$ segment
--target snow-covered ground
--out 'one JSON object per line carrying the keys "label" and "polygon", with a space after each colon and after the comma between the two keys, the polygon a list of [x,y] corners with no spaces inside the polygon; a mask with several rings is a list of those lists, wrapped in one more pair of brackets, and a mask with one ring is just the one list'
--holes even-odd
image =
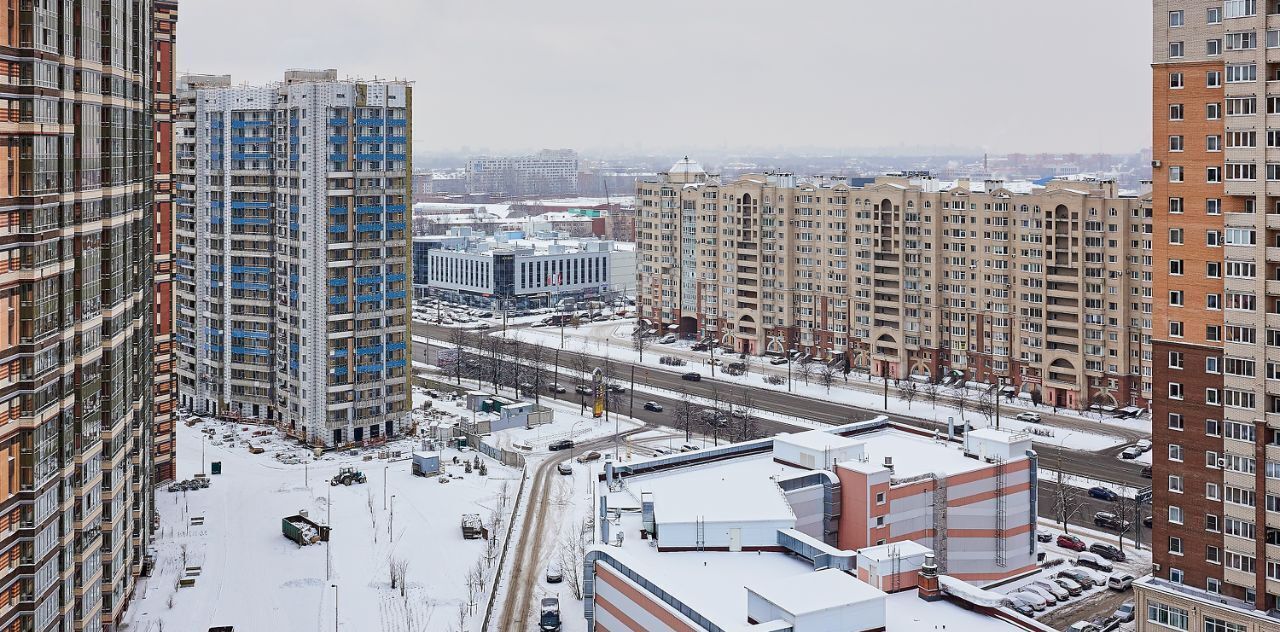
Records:
{"label": "snow-covered ground", "polygon": [[[221,462],[222,471],[207,489],[180,493],[159,492],[156,499],[161,522],[155,545],[156,567],[153,576],[143,580],[126,618],[131,630],[142,632],[204,630],[213,625],[235,625],[237,630],[313,631],[332,628],[336,614],[341,630],[450,630],[457,626],[459,606],[482,616],[482,589],[468,589],[467,575],[479,566],[489,578],[485,540],[463,540],[459,526],[462,513],[479,513],[486,522],[504,494],[514,500],[521,474],[485,458],[487,476],[467,472],[452,459],[473,460],[477,453],[445,449],[440,453],[451,481],[412,476],[407,455],[417,444],[406,439],[382,448],[362,451],[358,456],[327,454],[317,460],[294,443],[271,430],[259,437],[260,427],[203,421],[178,427],[178,478],[186,480],[202,469],[202,461]],[[332,525],[331,543],[301,547],[281,535],[281,518],[306,510],[314,521]],[[353,466],[367,474],[368,483],[349,486],[331,486],[328,479],[343,466]],[[390,587],[391,559],[406,562],[404,596]],[[200,566],[194,587],[175,587],[188,566]],[[380,458],[380,452],[399,449],[402,458]],[[266,450],[256,456],[246,449],[249,442]],[[201,432],[214,427],[212,439]]]}

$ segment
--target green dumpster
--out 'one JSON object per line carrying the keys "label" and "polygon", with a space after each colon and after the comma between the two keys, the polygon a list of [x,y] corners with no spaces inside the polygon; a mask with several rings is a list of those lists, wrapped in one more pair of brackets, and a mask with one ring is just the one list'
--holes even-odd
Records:
{"label": "green dumpster", "polygon": [[211,463],[211,475],[221,475],[221,461],[215,461]]}

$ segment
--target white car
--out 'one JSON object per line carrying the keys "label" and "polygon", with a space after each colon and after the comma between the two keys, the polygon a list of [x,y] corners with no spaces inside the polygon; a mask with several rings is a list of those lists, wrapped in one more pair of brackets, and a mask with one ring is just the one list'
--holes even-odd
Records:
{"label": "white car", "polygon": [[1041,423],[1041,418],[1038,412],[1023,412],[1016,415],[1015,419],[1026,422],[1033,423]]}
{"label": "white car", "polygon": [[1135,578],[1132,574],[1124,572],[1117,572],[1110,575],[1106,583],[1110,589],[1121,591],[1129,589]]}
{"label": "white car", "polygon": [[1028,584],[1021,587],[1021,591],[1037,594],[1045,600],[1047,605],[1051,606],[1056,604],[1058,600],[1054,594],[1048,590],[1036,584]]}
{"label": "white car", "polygon": [[1135,446],[1143,452],[1146,452],[1152,450],[1152,442],[1148,439],[1141,439],[1135,442]]}
{"label": "white car", "polygon": [[1122,458],[1129,460],[1136,459],[1144,452],[1137,446],[1129,446],[1124,449],[1121,454]]}

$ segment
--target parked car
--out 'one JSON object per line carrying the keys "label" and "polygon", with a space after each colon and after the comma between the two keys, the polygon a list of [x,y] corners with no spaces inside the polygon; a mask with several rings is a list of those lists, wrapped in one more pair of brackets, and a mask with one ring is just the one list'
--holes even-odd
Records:
{"label": "parked car", "polygon": [[1066,589],[1055,582],[1048,580],[1038,580],[1031,583],[1032,585],[1047,591],[1055,597],[1059,601],[1066,601],[1070,596],[1070,592]]}
{"label": "parked car", "polygon": [[627,390],[627,388],[618,384],[609,384],[607,388],[609,392],[617,394],[625,393]]}
{"label": "parked car", "polygon": [[1142,454],[1142,450],[1135,446],[1129,446],[1124,449],[1121,454],[1121,457],[1127,460],[1137,459]]}
{"label": "parked car", "polygon": [[557,471],[562,475],[571,475],[573,472],[572,465],[566,462],[562,462],[557,465]]}
{"label": "parked car", "polygon": [[1135,604],[1131,601],[1125,601],[1112,615],[1112,617],[1121,622],[1130,622],[1134,620],[1135,616],[1134,610]]}
{"label": "parked car", "polygon": [[569,439],[564,439],[551,442],[548,446],[549,451],[557,451],[569,449],[572,449],[575,445],[573,441]]}
{"label": "parked car", "polygon": [[709,349],[709,345],[705,342],[697,342],[690,347],[694,351],[705,351]]}
{"label": "parked car", "polygon": [[1093,521],[1096,526],[1122,532],[1127,530],[1131,524],[1116,515],[1108,512],[1096,512],[1093,517]]}
{"label": "parked car", "polygon": [[1093,553],[1111,561],[1117,561],[1122,562],[1127,559],[1126,555],[1118,548],[1109,544],[1099,543],[1095,543],[1089,546],[1088,552]]}
{"label": "parked car", "polygon": [[1152,528],[1153,524],[1153,516],[1147,515],[1142,520],[1142,525],[1148,528]]}
{"label": "parked car", "polygon": [[1142,451],[1142,452],[1146,452],[1152,450],[1152,444],[1151,440],[1147,439],[1139,439],[1134,445]]}
{"label": "parked car", "polygon": [[1047,543],[1053,541],[1053,534],[1047,531],[1039,530],[1036,534],[1036,538],[1038,542]]}
{"label": "parked car", "polygon": [[1101,628],[1095,624],[1085,620],[1081,620],[1074,623],[1066,629],[1066,632],[1101,632]]}
{"label": "parked car", "polygon": [[687,452],[696,451],[702,448],[698,445],[693,443],[685,443],[680,446],[679,451],[682,452]]}
{"label": "parked car", "polygon": [[542,632],[559,632],[561,629],[561,618],[558,598],[548,597],[541,600],[540,607],[539,630]]}
{"label": "parked car", "polygon": [[1062,569],[1057,573],[1057,577],[1069,579],[1079,584],[1085,589],[1089,589],[1095,586],[1097,582],[1092,574],[1082,569],[1071,567]]}
{"label": "parked car", "polygon": [[1027,601],[1014,594],[1006,595],[1008,607],[1025,616],[1029,617],[1033,617],[1035,612],[1034,607]]}
{"label": "parked car", "polygon": [[584,385],[575,385],[575,393],[582,395],[591,395],[593,392],[591,387]]}
{"label": "parked car", "polygon": [[669,455],[674,453],[673,449],[663,446],[658,446],[652,448],[656,455]]}
{"label": "parked car", "polygon": [[1047,606],[1053,606],[1059,601],[1054,594],[1043,587],[1033,584],[1028,584],[1023,586],[1019,589],[1023,592],[1027,592],[1035,594],[1039,596],[1045,600]]}
{"label": "parked car", "polygon": [[1087,546],[1083,540],[1076,536],[1068,534],[1062,534],[1057,537],[1056,544],[1059,547],[1079,552],[1087,550]]}
{"label": "parked car", "polygon": [[1150,479],[1152,478],[1152,469],[1150,465],[1144,466],[1141,470],[1140,475],[1145,478]]}
{"label": "parked car", "polygon": [[553,393],[558,394],[562,394],[566,393],[566,389],[562,386],[556,383],[548,384],[548,390]]}
{"label": "parked car", "polygon": [[720,358],[707,358],[706,363],[710,365],[717,366],[723,365],[723,360]]}
{"label": "parked car", "polygon": [[1052,580],[1067,591],[1072,596],[1077,596],[1081,594],[1084,589],[1082,585],[1069,577],[1055,577]]}
{"label": "parked car", "polygon": [[769,360],[770,365],[782,365],[788,363],[788,359],[784,357],[776,357]]}
{"label": "parked car", "polygon": [[1038,412],[1021,412],[1016,415],[1015,419],[1026,422],[1035,423],[1041,423],[1041,418]]}
{"label": "parked car", "polygon": [[1111,589],[1121,591],[1128,590],[1131,586],[1132,582],[1136,579],[1134,575],[1126,572],[1117,572],[1112,574],[1108,577],[1107,586]]}
{"label": "parked car", "polygon": [[602,456],[600,452],[596,451],[589,451],[582,454],[575,459],[580,463],[585,463],[594,461],[599,460]]}
{"label": "parked car", "polygon": [[700,373],[694,372],[690,372],[682,374],[681,379],[688,381],[701,381],[702,377]]}
{"label": "parked car", "polygon": [[1009,594],[1014,597],[1031,605],[1035,611],[1043,611],[1049,603],[1043,596],[1033,592],[1023,590]]}
{"label": "parked car", "polygon": [[545,575],[547,583],[560,583],[563,579],[563,574],[558,564],[553,563],[548,565]]}
{"label": "parked car", "polygon": [[675,334],[666,334],[658,340],[659,344],[671,344],[677,341],[677,337]]}
{"label": "parked car", "polygon": [[643,406],[644,409],[653,412],[662,412],[664,409],[662,405],[656,402],[652,401],[647,401]]}
{"label": "parked car", "polygon": [[1076,565],[1097,570],[1108,573],[1112,572],[1114,568],[1110,561],[1094,553],[1088,552],[1082,552],[1077,555]]}
{"label": "parked car", "polygon": [[1090,497],[1112,502],[1118,499],[1119,495],[1111,489],[1099,486],[1089,488],[1088,492]]}

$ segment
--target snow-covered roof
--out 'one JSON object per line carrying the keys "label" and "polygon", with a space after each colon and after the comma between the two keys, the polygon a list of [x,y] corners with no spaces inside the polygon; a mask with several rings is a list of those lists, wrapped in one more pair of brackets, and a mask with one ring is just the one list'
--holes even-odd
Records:
{"label": "snow-covered roof", "polygon": [[907,558],[932,552],[930,548],[924,546],[913,540],[905,540],[899,542],[863,548],[858,550],[858,555],[873,561],[887,561],[896,556],[900,558]]}
{"label": "snow-covered roof", "polygon": [[819,571],[787,576],[779,576],[747,584],[747,588],[777,606],[794,615],[813,613],[843,607],[851,604],[881,600],[885,597],[885,593],[842,570],[827,569]]}
{"label": "snow-covered roof", "polygon": [[[709,522],[736,521],[746,522],[765,521],[794,521],[795,517],[773,478],[804,470],[774,462],[771,455],[767,453],[627,478],[627,488],[638,497],[643,492],[653,492],[655,516],[660,523],[675,523],[692,522],[699,519]],[[628,494],[614,494],[622,504],[634,504]]]}
{"label": "snow-covered roof", "polygon": [[815,450],[824,450],[829,449],[836,450],[861,443],[857,438],[845,437],[820,430],[812,430],[796,433],[784,433],[775,437],[775,441],[782,441],[800,447]]}
{"label": "snow-covered roof", "polygon": [[947,476],[989,467],[987,463],[964,456],[963,446],[895,429],[883,429],[871,433],[856,435],[856,440],[864,442],[866,460],[850,461],[841,461],[838,466],[865,473],[877,472],[884,469],[885,456],[892,458],[894,478],[906,478],[931,473]]}
{"label": "snow-covered roof", "polygon": [[669,171],[669,173],[692,174],[706,174],[705,169],[697,162],[686,156],[681,160],[676,162]]}
{"label": "snow-covered roof", "polygon": [[943,623],[947,632],[1011,632],[1025,629],[1010,622],[967,609],[946,600],[926,601],[919,598],[916,591],[904,591],[888,595],[886,602],[886,631],[891,632],[910,632],[939,629]]}

